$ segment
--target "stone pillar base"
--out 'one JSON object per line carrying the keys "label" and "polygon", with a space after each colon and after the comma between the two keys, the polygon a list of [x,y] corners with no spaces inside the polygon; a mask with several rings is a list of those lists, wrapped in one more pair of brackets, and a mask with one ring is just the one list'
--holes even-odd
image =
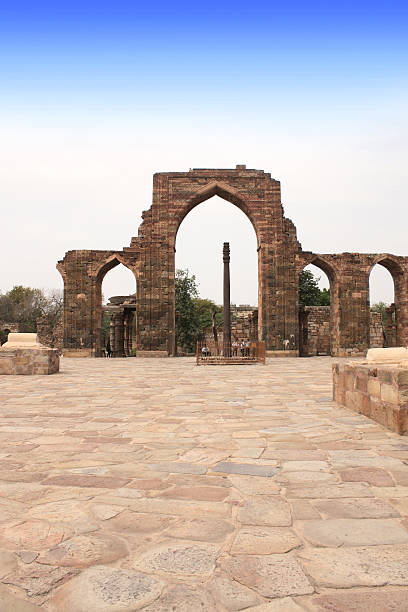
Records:
{"label": "stone pillar base", "polygon": [[0,352],[0,375],[47,375],[59,372],[59,355],[57,349],[45,348],[31,348],[29,349],[18,348],[14,349],[2,349]]}
{"label": "stone pillar base", "polygon": [[136,353],[136,357],[151,358],[165,358],[169,357],[168,353],[167,351],[157,350],[153,351],[141,350],[137,350]]}

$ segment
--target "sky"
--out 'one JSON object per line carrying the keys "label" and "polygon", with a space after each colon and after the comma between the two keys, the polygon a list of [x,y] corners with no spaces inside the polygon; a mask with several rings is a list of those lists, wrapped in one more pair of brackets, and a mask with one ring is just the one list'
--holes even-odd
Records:
{"label": "sky", "polygon": [[[54,265],[70,249],[122,249],[137,233],[142,211],[151,207],[152,173],[163,171],[184,171],[194,167],[234,168],[237,163],[264,170],[280,181],[285,214],[295,223],[302,248],[316,252],[388,252],[407,256],[408,186],[406,162],[408,158],[407,3],[391,2],[188,2],[16,2],[0,3],[0,205],[2,213],[0,290],[5,291],[17,284],[45,288],[63,287]],[[253,231],[246,217],[230,204],[216,198],[195,208],[185,219],[178,234],[176,264],[196,275],[202,296],[221,301],[220,252],[224,239],[232,242],[231,295],[233,303],[257,303],[257,268]],[[117,268],[108,274],[103,285],[104,296],[135,291],[129,270]],[[393,301],[390,273],[380,268],[372,273],[371,301]]]}

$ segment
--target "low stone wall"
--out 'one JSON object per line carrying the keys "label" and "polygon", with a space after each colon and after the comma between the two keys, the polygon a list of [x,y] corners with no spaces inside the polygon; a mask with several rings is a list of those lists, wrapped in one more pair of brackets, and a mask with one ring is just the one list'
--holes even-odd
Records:
{"label": "low stone wall", "polygon": [[387,428],[401,435],[408,435],[408,368],[392,364],[366,364],[362,362],[350,363],[333,363],[333,399],[338,403],[345,406],[370,418]]}
{"label": "low stone wall", "polygon": [[0,350],[0,375],[47,375],[59,372],[59,357],[58,350],[49,348],[29,349],[17,348],[8,350],[4,349]]}

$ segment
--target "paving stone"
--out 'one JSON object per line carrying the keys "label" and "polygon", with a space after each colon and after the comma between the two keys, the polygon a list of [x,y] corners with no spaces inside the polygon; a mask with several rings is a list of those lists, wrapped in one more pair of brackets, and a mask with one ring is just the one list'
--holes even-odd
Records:
{"label": "paving stone", "polygon": [[334,592],[315,596],[311,599],[309,604],[314,612],[374,612],[402,612],[408,609],[408,590],[405,588],[377,588],[373,589],[364,589],[356,591],[344,592]]}
{"label": "paving stone", "polygon": [[310,471],[314,472],[327,470],[329,468],[329,464],[325,461],[314,461],[316,460],[309,461],[289,461],[283,462],[282,467],[282,471],[292,471],[296,472],[301,471]]}
{"label": "paving stone", "polygon": [[3,585],[0,585],[0,610],[3,612],[40,612],[45,608],[41,608],[34,604],[17,597],[7,588]]}
{"label": "paving stone", "polygon": [[217,603],[222,605],[227,610],[233,612],[239,611],[258,604],[262,601],[260,597],[256,595],[253,591],[245,587],[234,580],[232,580],[224,576],[217,576],[208,584],[208,588]]}
{"label": "paving stone", "polygon": [[218,555],[218,548],[210,544],[197,544],[190,542],[168,542],[151,548],[144,553],[140,554],[136,557],[130,558],[130,562],[134,568],[149,572],[156,571],[160,573],[185,576],[205,577],[209,576],[214,569],[216,559]]}
{"label": "paving stone", "polygon": [[17,560],[14,554],[8,551],[4,550],[0,550],[0,579],[14,571],[17,567]]}
{"label": "paving stone", "polygon": [[175,586],[173,586],[165,590],[161,597],[147,606],[143,608],[143,612],[168,612],[172,611],[177,612],[210,612],[216,610],[216,604],[210,593],[196,586],[191,586],[179,583]]}
{"label": "paving stone", "polygon": [[50,603],[50,611],[58,612],[132,612],[145,606],[159,597],[164,586],[162,581],[142,573],[123,569],[99,566],[84,571],[78,576],[68,582],[57,591]]}
{"label": "paving stone", "polygon": [[408,531],[401,526],[396,520],[374,519],[328,519],[330,520],[307,521],[301,527],[303,535],[310,543],[316,546],[332,547],[345,546],[360,546],[386,544],[400,544],[408,542]]}
{"label": "paving stone", "polygon": [[218,542],[224,540],[228,535],[234,531],[234,526],[230,523],[222,519],[214,518],[204,518],[200,519],[186,520],[168,529],[167,535],[175,538],[199,541]]}
{"label": "paving stone", "polygon": [[113,517],[118,515],[123,509],[123,508],[115,506],[111,506],[106,504],[93,504],[90,509],[95,518],[102,520],[107,520]]}
{"label": "paving stone", "polygon": [[230,512],[228,505],[221,502],[205,502],[178,500],[164,499],[155,498],[153,499],[147,499],[133,500],[129,507],[136,512],[153,513],[181,516],[187,518],[200,518],[209,515],[216,515],[225,517],[229,516]]}
{"label": "paving stone", "polygon": [[195,474],[206,474],[207,470],[206,466],[198,465],[190,463],[174,462],[169,462],[165,463],[161,463],[149,464],[149,468],[156,471],[161,472],[172,473]]}
{"label": "paving stone", "polygon": [[308,471],[302,472],[289,471],[287,472],[282,472],[277,478],[277,482],[282,483],[286,483],[290,486],[298,484],[305,484],[305,486],[315,486],[315,484],[323,484],[332,483],[334,484],[338,482],[336,475],[326,472],[317,472]]}
{"label": "paving stone", "polygon": [[394,483],[389,473],[381,468],[374,468],[358,467],[345,470],[340,470],[339,473],[342,481],[366,482],[378,487],[385,487],[394,486]]}
{"label": "paving stone", "polygon": [[292,598],[288,597],[283,598],[275,599],[267,603],[264,603],[254,607],[247,608],[247,612],[304,612],[304,608],[298,605]]}
{"label": "paving stone", "polygon": [[239,474],[257,476],[266,477],[270,477],[276,474],[278,470],[276,467],[265,465],[259,465],[243,463],[221,462],[212,468],[212,471],[216,472],[220,472],[230,474]]}
{"label": "paving stone", "polygon": [[245,555],[227,558],[222,560],[221,564],[229,576],[233,579],[257,591],[265,597],[284,597],[288,595],[299,595],[313,593],[314,589],[307,578],[297,560],[287,555],[273,554],[275,555]]}
{"label": "paving stone", "polygon": [[130,479],[85,475],[63,474],[65,475],[53,476],[43,481],[42,485],[67,486],[99,488],[105,488],[114,489],[125,486],[130,480]]}
{"label": "paving stone", "polygon": [[30,520],[22,522],[16,522],[8,525],[4,525],[0,530],[0,542],[3,547],[11,550],[26,549],[42,550],[50,548],[58,544],[63,540],[72,536],[73,532],[67,525],[52,523],[52,524],[45,521],[37,520]]}
{"label": "paving stone", "polygon": [[308,520],[319,519],[320,515],[318,511],[314,508],[311,502],[307,500],[299,499],[301,500],[291,500],[290,504],[292,513],[293,520]]}
{"label": "paving stone", "polygon": [[229,475],[229,480],[234,487],[238,489],[243,493],[247,495],[271,495],[278,494],[280,490],[280,486],[276,482],[269,478],[249,476],[245,475]]}
{"label": "paving stone", "polygon": [[238,521],[246,525],[286,526],[290,526],[292,521],[289,503],[277,496],[271,496],[263,495],[261,496],[248,496],[243,505],[238,512]]}
{"label": "paving stone", "polygon": [[314,507],[320,512],[324,514],[329,518],[354,518],[358,519],[371,518],[390,518],[399,516],[399,512],[391,505],[384,500],[374,499],[364,499],[351,498],[353,499],[323,500],[314,502]]}
{"label": "paving stone", "polygon": [[74,568],[56,567],[48,565],[42,565],[35,562],[24,566],[18,571],[2,579],[4,583],[12,585],[24,590],[29,597],[42,597],[48,595],[55,587],[60,586],[65,582],[77,574],[78,570]]}
{"label": "paving stone", "polygon": [[134,479],[126,486],[129,488],[134,488],[140,490],[160,490],[168,488],[170,486],[167,482],[157,478],[151,478],[149,479]]}
{"label": "paving stone", "polygon": [[91,565],[110,563],[128,554],[127,548],[122,540],[108,535],[103,535],[96,533],[77,536],[60,544],[56,547],[39,555],[37,562],[42,564],[59,566],[64,567],[87,567]]}
{"label": "paving stone", "polygon": [[352,498],[373,497],[373,494],[369,486],[365,483],[342,483],[344,484],[322,486],[324,485],[312,487],[290,487],[287,492],[287,498],[307,498],[311,499],[338,498]]}
{"label": "paving stone", "polygon": [[406,544],[396,546],[380,546],[330,549],[312,549],[302,551],[297,555],[307,572],[320,587],[347,588],[362,586],[403,585],[408,585],[408,557]]}
{"label": "paving stone", "polygon": [[228,489],[221,487],[212,487],[198,486],[196,487],[175,487],[160,493],[160,497],[168,497],[174,499],[182,499],[202,501],[223,501],[228,495]]}
{"label": "paving stone", "polygon": [[235,555],[242,554],[262,554],[285,553],[302,544],[299,539],[290,529],[277,527],[244,527],[239,530],[231,548],[231,554]]}
{"label": "paving stone", "polygon": [[165,515],[133,512],[129,510],[124,510],[123,512],[113,518],[109,519],[106,525],[109,530],[125,534],[130,534],[134,533],[139,534],[146,534],[164,530],[174,523],[174,518]]}

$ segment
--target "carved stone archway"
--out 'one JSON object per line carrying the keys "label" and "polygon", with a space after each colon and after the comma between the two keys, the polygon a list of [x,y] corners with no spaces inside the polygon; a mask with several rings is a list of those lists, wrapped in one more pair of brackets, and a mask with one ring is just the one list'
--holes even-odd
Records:
{"label": "carved stone archway", "polygon": [[118,251],[69,251],[57,266],[64,279],[64,351],[73,354],[96,355],[98,350],[98,305],[100,301],[100,278],[102,273],[120,262],[133,271],[137,280],[138,355],[164,356],[175,355],[175,244],[178,229],[185,216],[197,205],[216,194],[240,208],[250,220],[258,238],[258,338],[266,342],[267,354],[297,356],[299,347],[298,275],[309,262],[317,265],[329,275],[333,302],[331,351],[333,355],[342,356],[364,353],[369,345],[369,297],[368,278],[371,267],[377,262],[394,267],[398,308],[398,336],[400,344],[408,344],[408,258],[391,255],[348,253],[324,255],[302,251],[293,222],[285,217],[281,201],[280,183],[262,170],[253,170],[239,164],[235,169],[194,169],[187,172],[167,172],[155,174],[153,178],[153,200],[151,208],[143,213],[138,236],[132,239],[130,246]]}

